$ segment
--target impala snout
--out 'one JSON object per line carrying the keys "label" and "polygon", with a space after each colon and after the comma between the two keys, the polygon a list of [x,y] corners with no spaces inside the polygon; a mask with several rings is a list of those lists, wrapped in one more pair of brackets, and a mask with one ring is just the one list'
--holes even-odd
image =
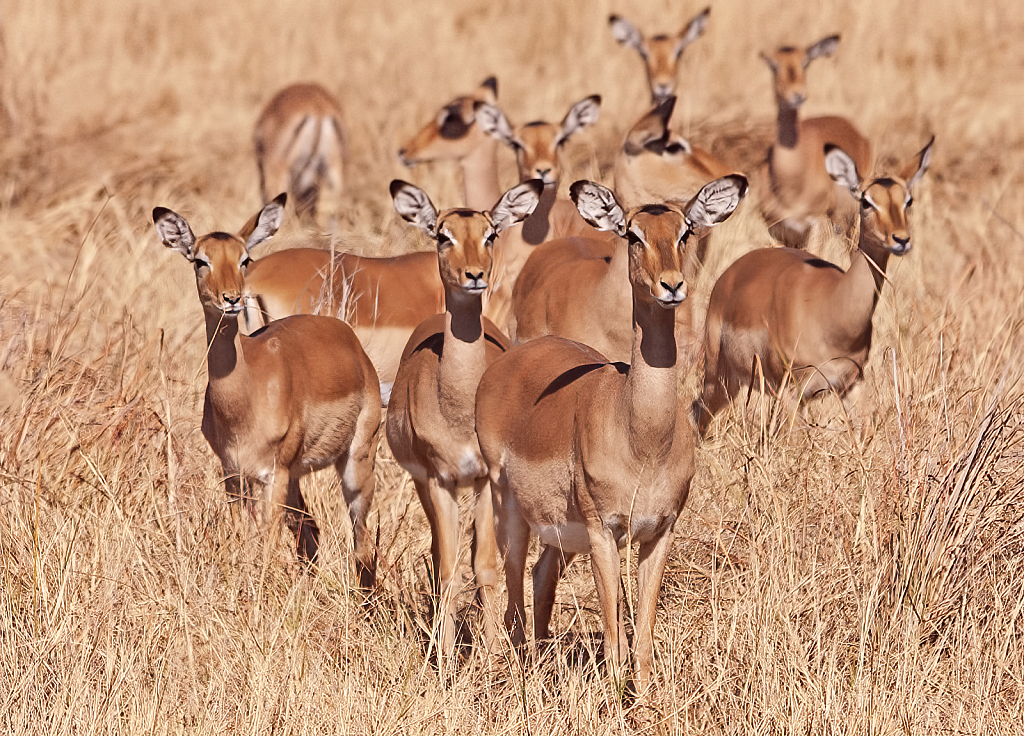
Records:
{"label": "impala snout", "polygon": [[488,287],[487,273],[484,269],[472,270],[467,269],[463,273],[462,286],[465,291],[471,294],[476,294],[483,293]]}
{"label": "impala snout", "polygon": [[533,178],[538,178],[543,182],[546,187],[555,184],[556,180],[554,174],[554,169],[550,166],[546,168],[535,168],[533,174]]}
{"label": "impala snout", "polygon": [[681,273],[677,272],[663,274],[660,279],[654,294],[655,298],[662,307],[667,308],[673,308],[678,306],[687,297],[687,285]]}
{"label": "impala snout", "polygon": [[893,234],[890,239],[891,241],[890,250],[893,255],[901,256],[904,255],[910,251],[912,247],[912,243],[910,235],[908,234]]}
{"label": "impala snout", "polygon": [[403,148],[398,151],[398,156],[400,161],[405,167],[410,168],[414,167],[417,162],[416,160],[408,157],[406,148]]}
{"label": "impala snout", "polygon": [[659,83],[652,85],[652,92],[653,104],[656,106],[660,105],[673,95],[674,91],[674,85],[667,83]]}

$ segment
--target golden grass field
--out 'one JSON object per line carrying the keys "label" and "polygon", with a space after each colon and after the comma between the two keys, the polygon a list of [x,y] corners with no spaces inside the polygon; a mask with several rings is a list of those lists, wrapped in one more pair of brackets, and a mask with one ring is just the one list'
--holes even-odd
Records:
{"label": "golden grass field", "polygon": [[[302,569],[285,534],[263,536],[246,512],[227,504],[216,460],[199,431],[205,376],[202,318],[189,265],[160,245],[149,213],[159,204],[183,213],[198,232],[236,229],[261,206],[250,134],[261,105],[285,83],[313,79],[337,94],[347,110],[350,214],[340,246],[389,255],[429,244],[394,214],[386,186],[396,176],[416,182],[442,207],[462,203],[454,165],[403,169],[395,152],[443,103],[495,74],[503,107],[514,122],[560,118],[573,102],[595,92],[604,96],[600,123],[573,141],[563,186],[583,176],[608,182],[616,145],[649,102],[640,60],[611,40],[606,16],[619,11],[647,32],[678,30],[704,3],[408,1],[54,0],[4,4],[0,56],[0,731],[15,734],[113,733],[578,734],[587,733],[1014,734],[1024,729],[1024,385],[1021,380],[1024,261],[1024,6],[1012,0],[797,1],[784,5],[715,0],[707,33],[684,56],[675,125],[696,142],[749,172],[772,137],[775,111],[770,76],[757,51],[842,33],[838,53],[810,68],[808,114],[847,114],[874,141],[883,170],[937,137],[931,169],[915,194],[915,248],[893,263],[874,319],[875,336],[857,432],[848,430],[839,402],[828,400],[809,410],[818,426],[758,398],[719,417],[712,438],[697,450],[697,472],[664,583],[656,629],[656,693],[642,706],[618,696],[593,661],[601,622],[588,561],[575,561],[560,589],[553,628],[564,634],[533,668],[520,669],[510,656],[489,666],[474,650],[446,684],[430,662],[426,592],[429,531],[409,482],[382,448],[373,524],[380,529],[379,593],[368,615],[353,584],[348,523],[337,480],[326,471],[304,485],[324,533],[318,572]],[[698,324],[714,279],[737,256],[769,241],[752,201],[717,233],[707,267],[691,291]],[[847,245],[831,239],[814,245],[845,267]],[[289,220],[272,247],[297,243],[303,233]],[[502,151],[503,184],[514,183],[512,154]],[[466,591],[466,621],[479,625]]]}

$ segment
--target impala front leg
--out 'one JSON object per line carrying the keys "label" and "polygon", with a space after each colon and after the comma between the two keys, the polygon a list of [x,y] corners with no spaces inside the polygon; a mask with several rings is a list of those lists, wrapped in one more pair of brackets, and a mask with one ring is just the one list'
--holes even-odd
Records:
{"label": "impala front leg", "polygon": [[658,595],[661,588],[665,567],[674,536],[674,524],[672,524],[656,539],[640,544],[638,566],[638,592],[639,598],[635,634],[635,666],[636,690],[638,695],[642,695],[650,688],[653,657],[653,634]]}
{"label": "impala front leg", "polygon": [[476,481],[474,487],[476,501],[473,544],[473,563],[477,586],[477,599],[483,611],[485,646],[490,653],[496,653],[497,618],[496,611],[495,589],[497,582],[497,547],[493,501],[489,480],[485,477]]}
{"label": "impala front leg", "polygon": [[609,673],[614,682],[622,682],[622,664],[628,660],[628,644],[624,632],[621,606],[620,563],[619,551],[611,530],[602,525],[592,525],[589,532],[592,567],[601,608],[604,633],[604,654]]}
{"label": "impala front leg", "polygon": [[437,517],[438,557],[438,566],[434,573],[438,581],[440,598],[436,628],[438,633],[439,661],[453,653],[455,644],[456,585],[459,532],[459,510],[454,488],[449,488],[438,479],[433,477],[428,480],[429,496]]}

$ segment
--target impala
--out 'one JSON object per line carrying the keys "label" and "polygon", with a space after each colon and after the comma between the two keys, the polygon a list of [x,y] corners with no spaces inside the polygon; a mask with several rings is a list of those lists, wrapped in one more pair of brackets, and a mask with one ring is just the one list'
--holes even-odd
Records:
{"label": "impala", "polygon": [[624,46],[633,48],[639,53],[644,63],[653,103],[657,105],[676,92],[679,61],[683,51],[703,34],[706,28],[710,12],[709,6],[690,20],[683,29],[676,34],[662,34],[646,37],[639,31],[633,23],[619,15],[610,15],[609,22],[614,39]]}
{"label": "impala", "polygon": [[688,407],[681,407],[676,388],[679,375],[674,312],[686,299],[685,251],[697,234],[728,217],[744,195],[747,180],[734,176],[708,183],[688,204],[646,205],[624,214],[611,191],[590,182],[577,182],[571,188],[579,208],[590,219],[630,239],[628,279],[632,289],[634,340],[630,365],[614,364],[586,345],[556,337],[545,337],[513,348],[487,368],[477,392],[476,423],[481,450],[488,466],[495,508],[498,546],[504,556],[509,600],[504,620],[516,645],[525,644],[523,574],[531,529],[544,546],[534,572],[534,629],[536,640],[547,639],[557,581],[574,555],[589,552],[602,612],[605,657],[615,678],[628,655],[620,593],[620,549],[628,542],[639,546],[637,619],[635,629],[635,675],[641,693],[651,681],[655,608],[677,518],[685,502],[694,470],[694,430]]}
{"label": "impala", "polygon": [[420,163],[441,160],[456,160],[460,166],[464,189],[464,206],[479,211],[487,210],[501,196],[496,163],[498,141],[475,122],[477,111],[485,104],[495,104],[497,100],[497,80],[490,76],[471,94],[457,97],[448,103],[399,150],[399,158],[408,168]]}
{"label": "impala", "polygon": [[222,464],[228,496],[239,498],[253,480],[263,486],[270,517],[278,518],[285,509],[296,532],[298,552],[311,562],[317,557],[319,532],[300,491],[300,477],[333,464],[339,476],[353,526],[356,564],[361,584],[368,589],[374,583],[375,561],[374,543],[365,525],[374,492],[374,460],[379,437],[380,406],[378,378],[352,330],[340,320],[318,316],[298,316],[275,322],[254,336],[240,336],[237,316],[241,309],[250,250],[278,230],[286,198],[283,194],[265,206],[237,235],[215,232],[196,238],[185,218],[161,206],[153,210],[154,223],[165,246],[179,252],[194,265],[198,291],[206,322],[208,377],[201,431]]}
{"label": "impala", "polygon": [[278,92],[265,106],[255,127],[254,144],[259,171],[262,201],[266,202],[277,192],[286,191],[291,194],[299,217],[315,222],[320,209],[329,229],[336,227],[343,192],[346,149],[340,105],[334,97],[318,84],[303,83],[288,86]]}
{"label": "impala", "polygon": [[539,120],[514,128],[502,110],[493,104],[484,104],[477,111],[476,119],[482,129],[514,150],[521,183],[536,177],[544,182],[545,188],[536,210],[522,225],[508,230],[498,242],[492,285],[485,308],[485,314],[504,329],[509,323],[513,288],[523,266],[538,244],[558,238],[580,235],[589,237],[588,249],[596,257],[610,257],[613,241],[603,237],[588,226],[570,201],[556,198],[562,171],[562,153],[564,145],[572,136],[597,121],[600,109],[600,96],[593,95],[574,104],[559,125]]}
{"label": "impala", "polygon": [[[632,294],[628,278],[629,249],[619,237],[609,258],[596,257],[580,237],[558,239],[538,246],[522,269],[513,291],[510,335],[515,343],[523,343],[544,335],[556,335],[584,343],[613,361],[629,361],[633,347]],[[671,95],[640,120],[628,134],[615,164],[615,188],[618,201],[628,209],[646,202],[687,202],[708,182],[732,172],[702,150],[692,147],[668,128],[675,97]],[[683,275],[691,279],[704,252],[710,234],[701,234],[686,250],[687,264]],[[677,342],[681,345],[696,342],[690,332],[691,321],[688,306],[677,310]],[[602,231],[607,223],[592,221],[588,224]]]}
{"label": "impala", "polygon": [[702,398],[694,406],[701,434],[705,433],[713,416],[735,396],[742,386],[750,386],[762,378],[769,390],[780,391],[788,375],[795,383],[802,401],[833,390],[852,408],[849,391],[862,377],[871,344],[873,314],[884,282],[888,257],[905,255],[912,247],[909,214],[913,188],[927,170],[934,138],[903,169],[899,177],[876,178],[861,189],[855,161],[841,149],[827,145],[824,160],[832,176],[860,200],[860,232],[858,246],[848,271],[799,250],[784,248],[759,249],[742,256],[724,272],[712,290],[706,319],[705,370]]}
{"label": "impala", "polygon": [[787,246],[805,248],[815,219],[828,217],[845,228],[856,220],[856,204],[844,187],[834,182],[825,168],[824,151],[825,144],[832,144],[847,152],[861,172],[871,171],[873,164],[872,146],[845,117],[828,116],[799,120],[797,112],[806,99],[806,70],[812,60],[833,54],[839,42],[839,35],[832,35],[804,49],[781,47],[773,55],[761,54],[773,73],[778,111],[777,138],[760,173],[764,190],[761,206],[763,216],[773,237]]}
{"label": "impala", "polygon": [[438,648],[443,656],[451,655],[454,645],[458,565],[459,519],[458,497],[461,490],[472,487],[476,495],[474,567],[485,614],[485,639],[492,650],[496,631],[493,598],[497,575],[492,506],[486,468],[476,439],[474,408],[477,386],[485,368],[509,347],[506,336],[482,314],[482,300],[491,273],[493,240],[504,230],[523,219],[536,207],[543,185],[538,179],[521,184],[506,192],[491,210],[482,212],[456,208],[438,213],[424,191],[396,179],[390,188],[398,214],[437,241],[437,262],[445,291],[445,312],[426,319],[414,331],[404,351],[387,415],[386,434],[395,460],[410,473],[430,526],[434,590],[440,601]]}

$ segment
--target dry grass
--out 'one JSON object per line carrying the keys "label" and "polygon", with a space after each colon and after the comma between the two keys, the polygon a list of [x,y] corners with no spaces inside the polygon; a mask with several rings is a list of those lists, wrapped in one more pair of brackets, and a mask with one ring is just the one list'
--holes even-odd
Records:
{"label": "dry grass", "polygon": [[[397,175],[416,181],[441,205],[458,202],[459,186],[449,165],[403,171],[394,151],[441,103],[493,73],[499,77],[502,104],[514,120],[561,116],[572,102],[597,91],[605,97],[602,121],[570,150],[577,163],[565,178],[606,177],[616,142],[647,101],[639,61],[611,41],[605,18],[618,10],[647,30],[674,29],[697,10],[659,0],[634,9],[613,3],[491,2],[242,2],[62,0],[11,4],[0,18],[0,729],[9,733],[618,733],[641,727],[668,732],[863,734],[1018,733],[1024,720],[1024,415],[1021,363],[1024,129],[1018,124],[1024,98],[1024,7],[1010,0],[978,4],[938,0],[797,3],[763,8],[738,0],[716,2],[707,35],[686,52],[678,126],[737,166],[751,166],[772,131],[770,79],[755,52],[782,42],[809,43],[832,31],[844,34],[839,53],[812,68],[810,112],[848,113],[877,142],[884,164],[907,157],[935,132],[936,156],[915,204],[917,248],[893,265],[875,320],[875,345],[866,377],[864,428],[848,432],[836,401],[814,408],[815,428],[764,401],[723,415],[714,438],[698,451],[698,472],[667,576],[657,626],[657,709],[631,712],[597,673],[592,656],[597,604],[587,562],[575,562],[561,591],[555,626],[565,637],[528,672],[470,657],[446,685],[437,678],[425,646],[427,526],[409,485],[390,458],[381,459],[375,520],[381,533],[381,591],[369,616],[351,587],[349,531],[336,480],[325,474],[309,484],[325,536],[319,573],[305,575],[283,537],[261,538],[245,513],[229,507],[198,425],[205,379],[201,322],[188,267],[159,246],[148,214],[155,204],[171,206],[203,230],[239,227],[259,206],[250,134],[259,107],[279,86],[300,79],[320,80],[346,103],[352,148],[350,245],[382,254],[423,246],[392,214],[386,183]],[[720,231],[707,271],[693,289],[700,316],[714,277],[738,255],[768,239],[750,206]],[[844,244],[823,241],[824,251],[845,264]],[[514,176],[510,157],[501,159],[506,183]]]}

